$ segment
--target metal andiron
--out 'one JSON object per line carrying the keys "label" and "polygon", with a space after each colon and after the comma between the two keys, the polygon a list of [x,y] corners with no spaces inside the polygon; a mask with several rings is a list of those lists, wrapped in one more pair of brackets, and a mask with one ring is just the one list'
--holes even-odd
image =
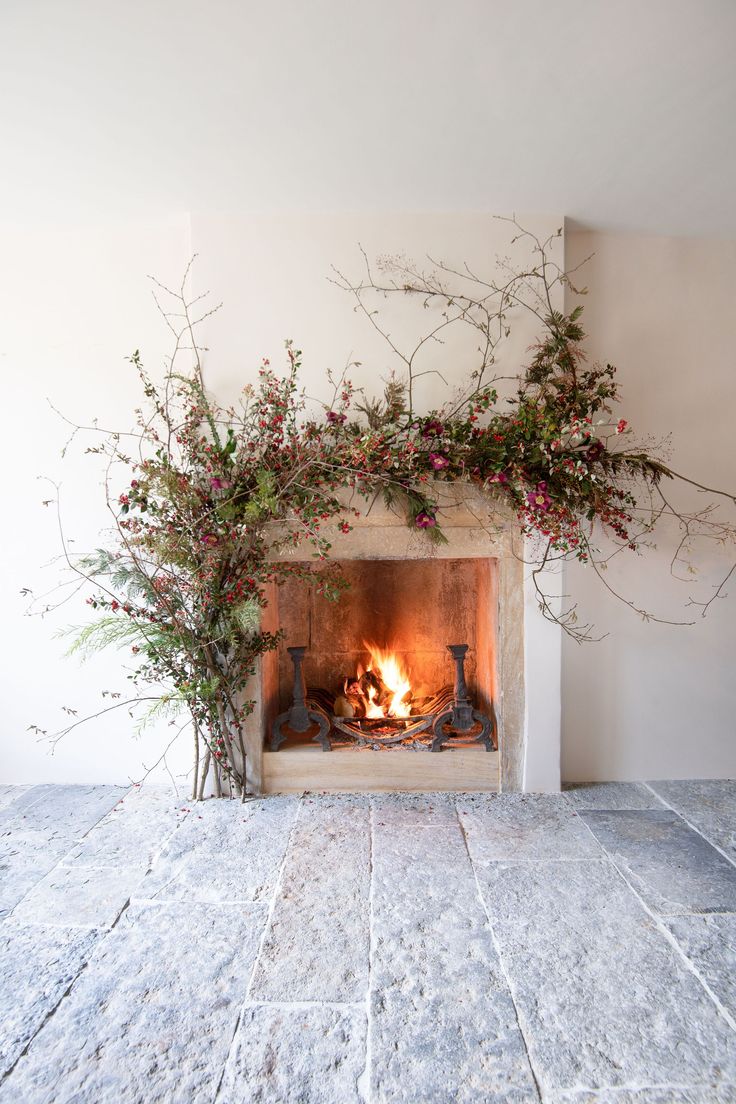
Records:
{"label": "metal andiron", "polygon": [[475,738],[477,742],[483,742],[487,751],[493,751],[493,746],[491,737],[492,727],[491,720],[484,714],[472,706],[465,678],[464,667],[465,657],[469,646],[465,644],[446,645],[455,663],[454,698],[452,708],[436,717],[433,726],[434,738],[431,747],[432,752],[442,751],[442,744],[456,734],[467,734],[479,724],[482,728]]}
{"label": "metal andiron", "polygon": [[294,732],[300,734],[307,732],[315,723],[320,727],[313,740],[320,743],[323,751],[332,751],[329,739],[330,724],[324,714],[308,708],[306,701],[306,686],[303,668],[303,664],[306,647],[299,646],[286,648],[293,662],[294,672],[293,702],[289,710],[277,717],[272,726],[271,750],[276,751],[287,738],[283,728],[287,727]]}

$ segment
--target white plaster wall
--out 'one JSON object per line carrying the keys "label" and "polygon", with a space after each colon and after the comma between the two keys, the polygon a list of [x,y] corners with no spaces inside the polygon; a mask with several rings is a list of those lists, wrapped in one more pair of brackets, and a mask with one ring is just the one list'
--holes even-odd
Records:
{"label": "white plaster wall", "polygon": [[[527,563],[524,573],[524,610],[525,724],[527,736],[524,767],[523,787],[526,792],[556,792],[560,790],[561,770],[561,708],[562,630],[558,625],[544,618],[539,611],[539,598],[532,575],[532,563],[536,552],[528,544],[524,553]],[[541,572],[538,582],[555,614],[560,612],[562,571],[555,565]]]}
{"label": "white plaster wall", "polygon": [[[61,564],[52,563],[61,552],[55,506],[43,507],[42,500],[55,497],[54,488],[40,477],[49,476],[61,482],[61,507],[71,551],[95,547],[100,530],[108,524],[102,486],[102,467],[98,458],[84,453],[91,437],[73,442],[63,463],[59,455],[72,430],[49,408],[48,399],[73,420],[128,430],[141,395],[133,368],[123,359],[139,347],[148,368],[157,373],[170,342],[153,305],[147,272],[179,278],[190,252],[188,217],[63,226],[33,223],[0,227],[0,365],[3,393],[2,471],[3,475],[3,525],[0,578],[2,717],[0,728],[0,777],[5,783],[137,781],[158,759],[174,733],[166,727],[151,729],[138,740],[126,709],[113,712],[70,733],[51,756],[49,745],[26,730],[31,723],[53,732],[72,720],[61,707],[73,708],[82,717],[109,704],[99,691],[127,692],[124,654],[107,653],[84,664],[63,657],[69,643],[54,636],[62,627],[86,623],[88,610],[80,599],[42,620],[23,616],[29,600],[19,593],[26,586],[39,595],[54,588],[62,575]],[[189,740],[171,749],[168,762],[175,773],[189,769]]]}
{"label": "white plaster wall", "polygon": [[[656,536],[657,548],[642,557],[622,552],[611,565],[606,577],[612,586],[661,618],[697,621],[691,628],[645,622],[608,595],[590,570],[573,564],[566,571],[566,591],[579,603],[581,620],[592,620],[607,636],[601,643],[579,646],[566,639],[563,645],[563,778],[570,780],[736,776],[736,575],[727,588],[729,597],[714,604],[705,620],[686,602],[690,596],[703,600],[736,560],[736,550],[700,546],[700,575],[680,584],[670,578],[669,568],[674,536],[671,527],[662,527]],[[574,266],[591,253],[595,254],[579,277],[591,290],[583,302],[591,356],[616,363],[623,396],[622,414],[643,437],[664,438],[671,432],[670,466],[705,484],[736,492],[736,451],[733,426],[736,409],[736,360],[733,323],[736,294],[736,242],[581,233],[566,234],[567,266]],[[673,499],[682,504],[702,502],[703,495],[669,486]],[[724,515],[736,521],[736,511],[723,503]]]}

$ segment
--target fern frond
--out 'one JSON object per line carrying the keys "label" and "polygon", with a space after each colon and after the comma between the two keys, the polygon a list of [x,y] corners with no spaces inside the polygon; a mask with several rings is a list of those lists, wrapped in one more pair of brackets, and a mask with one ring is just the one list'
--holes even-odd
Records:
{"label": "fern frond", "polygon": [[248,636],[254,635],[260,629],[261,615],[261,607],[259,602],[255,599],[251,598],[244,601],[233,608],[230,612],[230,616],[232,621],[241,632]]}
{"label": "fern frond", "polygon": [[142,626],[131,620],[116,616],[107,616],[85,626],[74,626],[60,631],[57,636],[65,636],[76,634],[67,652],[68,656],[80,654],[84,660],[90,655],[112,646],[121,648],[146,638],[147,627]]}
{"label": "fern frond", "polygon": [[168,722],[176,718],[188,705],[186,697],[179,690],[174,690],[163,695],[149,707],[141,717],[135,723],[134,730],[136,735],[140,736],[147,727],[159,720],[164,720]]}

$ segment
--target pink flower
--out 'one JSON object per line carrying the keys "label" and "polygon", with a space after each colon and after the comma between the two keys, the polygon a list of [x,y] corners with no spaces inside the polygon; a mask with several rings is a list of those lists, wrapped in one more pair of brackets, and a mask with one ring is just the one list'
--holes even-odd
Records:
{"label": "pink flower", "polygon": [[230,483],[227,481],[217,477],[215,477],[210,479],[212,489],[220,490],[221,489],[226,489],[230,487]]}
{"label": "pink flower", "polygon": [[436,517],[428,511],[422,510],[416,515],[415,522],[416,526],[424,529],[434,527],[436,526]]}
{"label": "pink flower", "polygon": [[628,424],[626,420],[622,419],[618,423],[616,429],[617,434],[623,433],[626,428]]}
{"label": "pink flower", "polygon": [[344,423],[348,419],[344,413],[340,413],[333,411],[328,411],[327,416],[327,421],[332,425],[339,425]]}
{"label": "pink flower", "polygon": [[441,470],[449,467],[450,462],[449,459],[441,454],[429,453],[429,459],[433,468],[436,470]]}
{"label": "pink flower", "polygon": [[551,498],[546,492],[547,484],[543,481],[538,483],[535,491],[529,492],[526,496],[527,501],[532,508],[540,511],[544,511],[548,510],[551,504]]}
{"label": "pink flower", "polygon": [[507,475],[503,472],[493,473],[488,479],[488,482],[495,482],[500,484],[504,484],[508,483],[508,479]]}
{"label": "pink flower", "polygon": [[439,436],[444,433],[444,425],[436,419],[432,419],[426,423],[422,431],[423,437]]}

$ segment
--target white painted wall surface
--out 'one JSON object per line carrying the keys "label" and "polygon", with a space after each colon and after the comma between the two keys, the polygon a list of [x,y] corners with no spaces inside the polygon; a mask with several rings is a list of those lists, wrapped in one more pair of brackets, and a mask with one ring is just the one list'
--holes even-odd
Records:
{"label": "white painted wall surface", "polygon": [[[726,588],[730,596],[714,604],[705,620],[686,602],[690,596],[704,601],[736,559],[736,550],[699,545],[700,575],[683,584],[671,579],[669,569],[674,533],[664,528],[656,534],[657,549],[641,557],[625,552],[612,563],[606,577],[615,588],[661,618],[697,622],[690,628],[645,622],[608,595],[589,569],[572,564],[566,572],[566,590],[580,605],[580,616],[609,634],[601,643],[579,646],[566,639],[563,645],[563,779],[582,780],[735,776],[736,769],[736,575]],[[707,485],[736,492],[734,304],[736,300],[736,242],[579,233],[566,234],[566,255],[569,268],[594,252],[579,281],[589,287],[583,320],[588,332],[590,356],[616,363],[623,399],[621,412],[642,438],[662,439],[671,433],[670,466]],[[708,501],[708,496],[669,486],[673,500],[683,504]],[[736,521],[736,510],[723,502],[724,516]]]}
{"label": "white painted wall surface", "polygon": [[[48,401],[72,419],[89,426],[96,417],[102,427],[128,429],[141,396],[135,372],[124,358],[140,347],[147,367],[157,373],[170,342],[152,301],[148,272],[178,278],[191,251],[188,217],[56,227],[34,224],[0,227],[0,366],[4,399],[2,436],[3,510],[0,580],[2,723],[0,727],[0,779],[12,783],[136,782],[158,759],[174,733],[166,727],[151,729],[137,739],[126,710],[117,710],[70,733],[51,755],[49,745],[26,730],[31,723],[53,732],[73,720],[61,707],[77,710],[80,718],[111,703],[99,691],[127,692],[125,653],[103,654],[84,664],[63,657],[69,642],[54,637],[62,627],[87,623],[89,611],[80,598],[42,620],[23,616],[29,601],[19,593],[26,586],[39,595],[52,590],[62,577],[62,565],[50,563],[60,555],[60,545],[55,506],[43,507],[42,500],[55,498],[54,488],[40,477],[61,481],[61,509],[71,551],[96,546],[100,530],[109,523],[104,504],[101,460],[83,452],[94,439],[88,435],[73,442],[63,463],[59,455],[72,430],[49,408]],[[168,762],[175,773],[190,769],[189,740],[171,749]]]}

